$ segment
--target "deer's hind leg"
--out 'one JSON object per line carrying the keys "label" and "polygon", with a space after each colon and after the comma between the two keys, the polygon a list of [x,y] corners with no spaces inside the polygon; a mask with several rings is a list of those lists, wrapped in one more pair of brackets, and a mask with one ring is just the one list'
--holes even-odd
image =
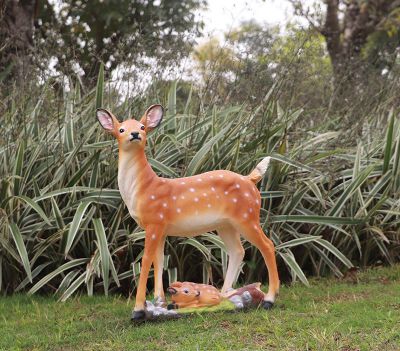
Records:
{"label": "deer's hind leg", "polygon": [[262,229],[259,224],[254,221],[239,224],[243,231],[242,233],[245,239],[255,246],[259,249],[263,257],[268,270],[268,274],[269,282],[268,292],[265,297],[263,306],[267,309],[271,308],[275,302],[276,296],[279,291],[279,284],[280,286],[279,278],[276,261],[274,244],[264,233]]}
{"label": "deer's hind leg", "polygon": [[222,293],[226,292],[228,289],[232,288],[232,285],[236,282],[241,264],[243,260],[245,252],[240,239],[240,233],[231,225],[227,225],[216,230],[218,234],[224,242],[229,259],[228,262],[228,266],[222,290]]}

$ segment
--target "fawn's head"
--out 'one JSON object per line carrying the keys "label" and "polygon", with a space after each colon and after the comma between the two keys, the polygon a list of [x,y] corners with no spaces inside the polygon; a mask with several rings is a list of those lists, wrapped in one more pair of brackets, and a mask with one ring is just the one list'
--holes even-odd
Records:
{"label": "fawn's head", "polygon": [[160,124],[163,117],[163,107],[158,104],[149,107],[139,121],[132,118],[122,122],[119,122],[117,118],[109,111],[105,109],[97,109],[96,112],[97,119],[105,131],[113,135],[118,140],[119,148],[126,151],[140,148],[144,148],[146,143],[147,133],[154,129]]}
{"label": "fawn's head", "polygon": [[167,290],[171,295],[173,300],[176,302],[189,302],[199,297],[200,293],[200,292],[197,288],[196,290],[194,284],[186,282],[175,282],[170,285]]}

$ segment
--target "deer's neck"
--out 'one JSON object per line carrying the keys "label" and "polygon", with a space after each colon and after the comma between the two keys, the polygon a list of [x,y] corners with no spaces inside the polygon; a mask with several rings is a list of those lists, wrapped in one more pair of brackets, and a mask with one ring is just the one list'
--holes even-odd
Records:
{"label": "deer's neck", "polygon": [[120,150],[119,154],[118,171],[118,185],[121,196],[127,207],[132,217],[137,218],[136,205],[140,189],[145,188],[153,181],[157,178],[157,176],[148,162],[144,151],[140,151],[128,153]]}

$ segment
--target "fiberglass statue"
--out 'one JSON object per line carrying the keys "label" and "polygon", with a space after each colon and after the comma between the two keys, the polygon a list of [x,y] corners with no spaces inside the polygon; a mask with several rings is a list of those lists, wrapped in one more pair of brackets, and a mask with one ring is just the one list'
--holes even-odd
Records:
{"label": "fiberglass statue", "polygon": [[[264,158],[249,175],[242,175],[226,170],[217,170],[185,178],[169,179],[158,177],[149,164],[145,154],[145,149],[147,134],[159,125],[163,117],[163,107],[159,105],[151,105],[140,120],[130,119],[121,122],[110,112],[104,109],[97,109],[97,118],[103,128],[117,139],[119,148],[118,175],[119,190],[130,214],[141,228],[145,230],[145,246],[135,304],[132,319],[138,321],[152,318],[163,313],[161,307],[165,301],[162,279],[165,236],[182,236],[191,237],[215,230],[224,242],[229,259],[225,280],[218,301],[224,297],[228,298],[244,256],[244,251],[240,239],[241,235],[260,250],[268,269],[269,285],[267,294],[262,293],[262,299],[254,298],[253,303],[257,302],[267,309],[272,307],[279,289],[279,280],[276,263],[274,244],[264,233],[259,223],[260,201],[260,194],[256,186],[266,172],[270,158]],[[146,287],[149,271],[154,265],[156,306],[146,302]],[[217,301],[203,296],[202,301]],[[203,305],[194,299],[192,306]],[[209,293],[217,298],[214,289]],[[168,312],[175,315],[176,309]],[[247,298],[253,294],[247,292]]]}

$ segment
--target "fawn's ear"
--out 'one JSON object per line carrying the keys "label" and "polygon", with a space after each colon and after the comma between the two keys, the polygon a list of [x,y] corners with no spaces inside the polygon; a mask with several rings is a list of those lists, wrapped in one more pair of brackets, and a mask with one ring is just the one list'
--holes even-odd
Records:
{"label": "fawn's ear", "polygon": [[160,124],[163,117],[164,111],[163,107],[159,104],[157,104],[150,106],[146,111],[140,121],[145,127],[146,132],[148,132],[155,128]]}
{"label": "fawn's ear", "polygon": [[177,288],[181,288],[182,286],[182,282],[175,282],[171,284],[170,283],[170,287]]}
{"label": "fawn's ear", "polygon": [[116,118],[112,113],[105,109],[98,108],[96,111],[96,116],[103,129],[110,133],[114,134],[117,128],[118,128],[119,122]]}

